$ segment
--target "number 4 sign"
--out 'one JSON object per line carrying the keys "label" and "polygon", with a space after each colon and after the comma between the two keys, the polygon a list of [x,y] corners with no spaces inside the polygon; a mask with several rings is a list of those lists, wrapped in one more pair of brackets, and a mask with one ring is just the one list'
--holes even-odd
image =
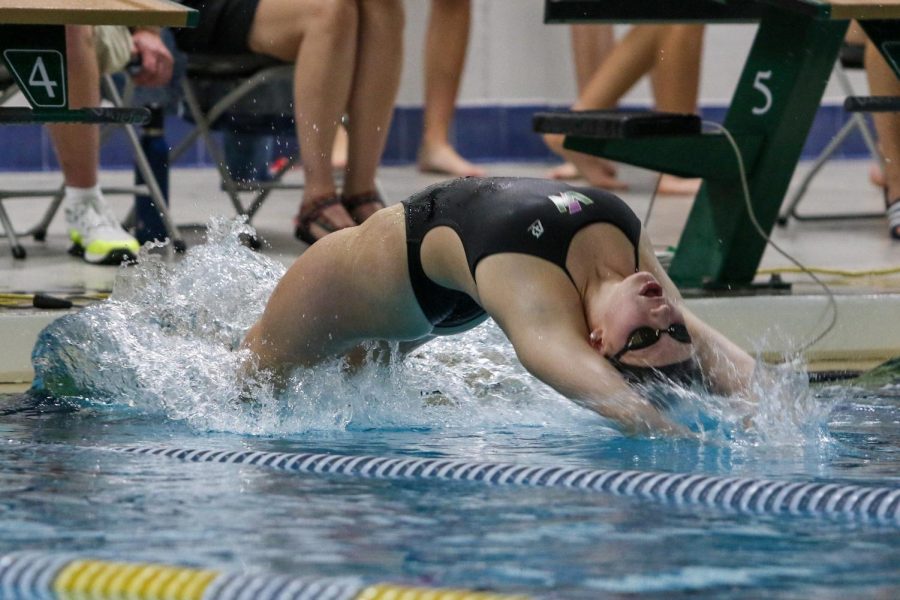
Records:
{"label": "number 4 sign", "polygon": [[20,88],[26,95],[31,105],[35,108],[67,108],[65,70],[65,61],[63,55],[58,50],[40,49],[15,49],[11,48],[4,51],[3,55]]}

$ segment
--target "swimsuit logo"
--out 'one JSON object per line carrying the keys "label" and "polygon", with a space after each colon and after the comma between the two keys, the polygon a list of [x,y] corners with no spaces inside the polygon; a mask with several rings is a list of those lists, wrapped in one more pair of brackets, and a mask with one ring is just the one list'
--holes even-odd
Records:
{"label": "swimsuit logo", "polygon": [[582,205],[587,206],[593,204],[593,201],[585,195],[575,191],[564,191],[557,195],[552,195],[548,197],[556,206],[560,213],[567,213],[571,215],[579,213],[582,209]]}
{"label": "swimsuit logo", "polygon": [[540,238],[544,232],[544,228],[540,220],[538,219],[531,224],[528,228],[528,231],[536,238]]}

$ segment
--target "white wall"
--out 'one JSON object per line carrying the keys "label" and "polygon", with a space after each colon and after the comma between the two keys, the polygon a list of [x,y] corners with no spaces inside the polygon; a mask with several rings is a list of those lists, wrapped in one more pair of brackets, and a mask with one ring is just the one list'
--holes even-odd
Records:
{"label": "white wall", "polygon": [[[575,96],[574,74],[567,25],[543,25],[544,0],[472,0],[472,29],[466,68],[459,99],[460,105],[513,104],[539,102],[568,104]],[[711,25],[706,32],[700,96],[702,105],[726,105],[731,96],[756,29],[755,25]],[[422,65],[423,43],[430,2],[426,0],[405,0],[407,12],[404,72],[398,102],[401,106],[417,106],[422,104]],[[623,100],[629,104],[650,104],[650,87],[643,80]],[[844,96],[832,83],[826,92],[825,102],[840,103]],[[865,77],[862,73],[852,73],[857,93],[866,93]],[[628,25],[616,26],[617,36],[627,29]]]}

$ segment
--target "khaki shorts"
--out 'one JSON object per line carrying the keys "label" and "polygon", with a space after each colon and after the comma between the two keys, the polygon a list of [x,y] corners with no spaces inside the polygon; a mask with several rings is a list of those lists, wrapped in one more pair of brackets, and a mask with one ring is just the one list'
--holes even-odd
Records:
{"label": "khaki shorts", "polygon": [[99,68],[101,74],[108,74],[122,71],[131,58],[132,44],[132,38],[129,29],[123,26],[104,26],[94,26],[95,47]]}

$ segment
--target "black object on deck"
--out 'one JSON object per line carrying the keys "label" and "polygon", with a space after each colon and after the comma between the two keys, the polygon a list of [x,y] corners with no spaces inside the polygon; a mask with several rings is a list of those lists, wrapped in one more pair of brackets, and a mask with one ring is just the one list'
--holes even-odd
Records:
{"label": "black object on deck", "polygon": [[598,111],[562,111],[536,113],[533,118],[533,127],[536,132],[605,139],[619,139],[645,137],[697,135],[701,134],[701,120],[698,115],[670,113],[645,110],[638,111],[618,110],[600,110]]}
{"label": "black object on deck", "polygon": [[892,96],[848,96],[844,102],[844,109],[849,112],[896,112],[900,111],[900,97]]}

